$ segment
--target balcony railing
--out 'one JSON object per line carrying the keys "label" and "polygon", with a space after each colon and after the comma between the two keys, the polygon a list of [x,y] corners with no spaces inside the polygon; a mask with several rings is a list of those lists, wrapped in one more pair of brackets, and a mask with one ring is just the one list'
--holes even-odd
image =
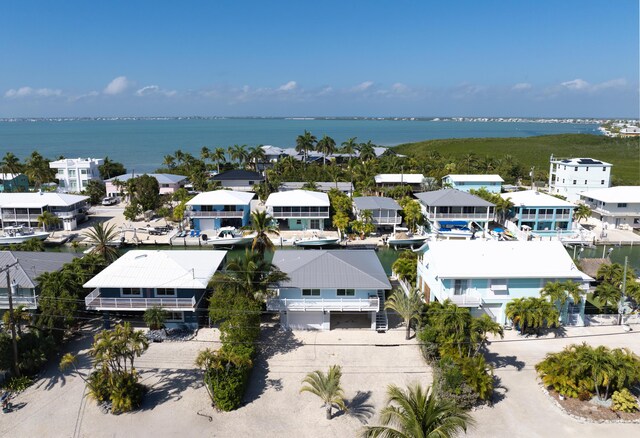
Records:
{"label": "balcony railing", "polygon": [[[554,215],[550,214],[540,214],[536,216],[536,214],[523,214],[520,216],[522,221],[523,220],[536,220],[536,218],[539,220],[554,220]],[[556,214],[555,216],[555,220],[568,220],[570,219],[570,215],[564,214]]]}
{"label": "balcony railing", "polygon": [[[27,297],[23,296],[19,296],[13,295],[12,299],[14,308],[17,306],[22,305],[28,308],[37,308],[37,298],[33,296],[29,296]],[[5,309],[9,309],[9,302],[7,296],[0,296],[0,308]]]}
{"label": "balcony railing", "polygon": [[142,311],[155,306],[160,307],[168,311],[172,311],[191,310],[195,309],[196,305],[195,297],[187,298],[153,298],[133,297],[129,298],[119,297],[101,297],[99,289],[96,289],[85,298],[85,304],[87,309],[94,310],[137,310]]}
{"label": "balcony railing", "polygon": [[2,216],[3,220],[29,220],[36,221],[39,214],[34,214],[30,215],[26,214],[21,214],[3,213]]}
{"label": "balcony railing", "polygon": [[241,218],[245,215],[243,211],[186,211],[185,214],[186,217],[195,218]]}
{"label": "balcony railing", "polygon": [[329,218],[329,212],[328,211],[324,212],[274,212],[270,215],[274,218],[278,219],[297,218]]}
{"label": "balcony railing", "polygon": [[399,216],[395,215],[375,215],[371,217],[374,224],[383,225],[387,225],[400,224],[402,220],[403,219]]}
{"label": "balcony railing", "polygon": [[[487,219],[487,213],[443,213],[439,212],[435,213],[427,213],[427,218],[435,220],[452,219]],[[493,213],[489,213],[488,217],[491,219],[493,217]]]}
{"label": "balcony railing", "polygon": [[267,300],[267,309],[271,311],[364,311],[379,311],[380,304],[378,296],[369,298],[338,298],[334,299],[312,298],[294,299],[282,298],[273,298]]}

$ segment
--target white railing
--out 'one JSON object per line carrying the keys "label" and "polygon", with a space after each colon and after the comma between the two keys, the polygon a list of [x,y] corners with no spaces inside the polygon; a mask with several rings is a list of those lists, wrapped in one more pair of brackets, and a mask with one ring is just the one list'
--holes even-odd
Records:
{"label": "white railing", "polygon": [[87,309],[94,310],[145,310],[154,306],[161,307],[166,310],[171,310],[194,309],[196,305],[195,297],[187,298],[153,298],[133,297],[129,298],[119,297],[101,297],[99,289],[96,289],[84,299]]}
{"label": "white railing", "polygon": [[560,214],[555,215],[555,216],[551,214],[538,214],[540,215],[532,214],[522,214],[520,217],[521,220],[537,220],[535,219],[542,220],[568,220],[570,217],[570,215]]}
{"label": "white railing", "polygon": [[40,214],[35,214],[31,215],[27,214],[19,214],[7,213],[3,213],[1,217],[5,220],[31,220],[36,221],[36,219],[39,215]]}
{"label": "white railing", "polygon": [[449,299],[453,303],[460,307],[477,307],[483,304],[483,300],[480,295],[476,290],[472,289],[468,290],[463,294],[458,295],[454,294],[443,296],[443,300],[438,297],[439,301],[443,301],[444,299]]}
{"label": "white railing", "polygon": [[205,218],[210,217],[215,218],[219,217],[234,218],[241,218],[245,215],[243,211],[186,211],[184,216],[190,217],[194,217]]}
{"label": "white railing", "polygon": [[381,225],[390,224],[400,224],[402,219],[400,216],[394,215],[373,215],[372,218],[372,222],[375,224]]}
{"label": "white railing", "polygon": [[267,309],[271,311],[368,311],[379,311],[380,304],[378,296],[369,298],[340,298],[334,299],[312,298],[297,299],[279,298],[267,299]]}
{"label": "white railing", "polygon": [[[431,213],[427,213],[427,218],[434,220],[459,219],[487,219],[487,213],[443,213],[439,212],[435,214]],[[493,218],[493,213],[489,213],[489,219]]]}
{"label": "white railing", "polygon": [[[28,297],[21,296],[17,296],[13,295],[12,299],[14,308],[19,305],[22,305],[28,308],[35,308],[37,305],[37,301],[36,297],[32,296]],[[9,305],[8,297],[4,296],[0,296],[0,308],[4,309],[8,309]]]}
{"label": "white railing", "polygon": [[277,219],[296,218],[329,218],[329,212],[328,211],[324,212],[273,212],[271,215],[272,217]]}

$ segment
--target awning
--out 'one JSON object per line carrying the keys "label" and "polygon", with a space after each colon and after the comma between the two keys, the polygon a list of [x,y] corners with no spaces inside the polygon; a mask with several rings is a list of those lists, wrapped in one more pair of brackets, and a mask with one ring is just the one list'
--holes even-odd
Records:
{"label": "awning", "polygon": [[469,224],[465,221],[438,221],[441,226],[466,226]]}

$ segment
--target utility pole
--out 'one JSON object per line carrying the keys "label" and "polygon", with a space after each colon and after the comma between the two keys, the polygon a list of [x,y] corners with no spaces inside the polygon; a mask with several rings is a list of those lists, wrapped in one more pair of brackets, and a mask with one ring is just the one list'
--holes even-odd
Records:
{"label": "utility pole", "polygon": [[7,264],[3,270],[5,271],[6,275],[7,287],[7,291],[9,307],[9,321],[11,328],[12,345],[13,353],[13,363],[14,373],[15,377],[20,377],[20,371],[18,365],[18,353],[16,335],[16,331],[13,308],[13,303],[9,269],[14,266],[15,266],[19,263],[17,261],[12,264]]}
{"label": "utility pole", "polygon": [[624,308],[625,294],[627,277],[628,257],[629,256],[625,256],[624,270],[623,271],[622,286],[621,297],[619,305],[619,316],[618,325],[621,325],[622,323]]}

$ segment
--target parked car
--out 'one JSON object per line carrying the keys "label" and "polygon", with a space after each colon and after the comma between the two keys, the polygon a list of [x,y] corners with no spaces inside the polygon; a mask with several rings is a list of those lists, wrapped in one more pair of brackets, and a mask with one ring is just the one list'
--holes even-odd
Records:
{"label": "parked car", "polygon": [[102,205],[107,206],[116,205],[119,201],[119,199],[117,197],[113,196],[109,196],[102,199]]}

